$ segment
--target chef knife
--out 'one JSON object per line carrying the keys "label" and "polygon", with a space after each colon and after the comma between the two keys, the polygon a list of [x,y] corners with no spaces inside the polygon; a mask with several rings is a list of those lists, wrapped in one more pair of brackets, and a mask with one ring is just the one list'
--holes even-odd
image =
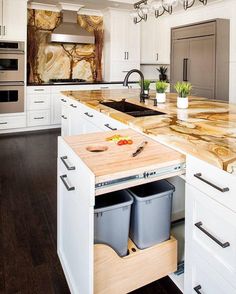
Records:
{"label": "chef knife", "polygon": [[146,146],[148,142],[147,141],[143,141],[138,147],[134,153],[132,153],[132,156],[135,157],[142,152],[145,146]]}

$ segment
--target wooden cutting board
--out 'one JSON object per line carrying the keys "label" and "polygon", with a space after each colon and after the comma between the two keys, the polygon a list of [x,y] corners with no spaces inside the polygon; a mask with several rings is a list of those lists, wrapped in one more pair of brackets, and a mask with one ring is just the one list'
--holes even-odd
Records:
{"label": "wooden cutting board", "polygon": [[[146,136],[131,129],[126,129],[124,130],[103,132],[69,137],[65,137],[64,139],[72,149],[82,160],[94,174],[96,183],[128,176],[142,172],[145,170],[151,170],[185,162],[185,156],[182,154],[153,140]],[[105,139],[116,134],[123,136],[129,136],[133,141],[133,145],[127,145],[119,146],[114,142],[108,141]],[[135,157],[131,155],[143,141],[147,141],[148,143],[140,154]],[[90,150],[97,147],[106,150],[102,152],[91,152]],[[174,174],[181,174],[178,171]]]}

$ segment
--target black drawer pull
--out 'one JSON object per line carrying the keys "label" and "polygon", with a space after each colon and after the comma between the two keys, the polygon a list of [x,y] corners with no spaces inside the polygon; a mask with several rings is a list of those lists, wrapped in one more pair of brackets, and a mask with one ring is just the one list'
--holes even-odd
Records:
{"label": "black drawer pull", "polygon": [[0,125],[5,125],[9,123],[6,122],[0,122]]}
{"label": "black drawer pull", "polygon": [[113,131],[117,130],[117,128],[113,128],[108,124],[104,124],[104,126]]}
{"label": "black drawer pull", "polygon": [[77,106],[73,104],[70,104],[71,107],[76,108],[77,108]]}
{"label": "black drawer pull", "polygon": [[61,99],[62,102],[66,102],[66,100],[65,99]]}
{"label": "black drawer pull", "polygon": [[43,89],[34,89],[34,91],[39,92],[43,92],[45,90]]}
{"label": "black drawer pull", "polygon": [[101,86],[100,89],[109,89],[109,87],[107,86]]}
{"label": "black drawer pull", "polygon": [[222,188],[219,187],[214,184],[203,178],[202,179],[202,174],[200,173],[196,173],[198,174],[194,174],[194,178],[195,177],[200,180],[214,188],[223,193],[226,192],[228,192],[230,189],[228,187]]}
{"label": "black drawer pull", "polygon": [[64,175],[60,176],[60,177],[63,183],[68,191],[72,191],[75,190],[75,187],[70,187],[67,182],[66,179],[67,179],[67,175]]}
{"label": "black drawer pull", "polygon": [[199,291],[202,289],[201,285],[199,285],[193,288],[196,293],[201,294],[203,294]]}
{"label": "black drawer pull", "polygon": [[201,222],[199,222],[195,224],[196,227],[211,239],[221,247],[224,248],[226,248],[230,246],[230,243],[228,242],[223,243],[219,241],[219,240],[207,231],[202,227],[203,225],[203,223]]}
{"label": "black drawer pull", "polygon": [[67,169],[68,170],[75,170],[75,166],[69,166],[67,162],[65,161],[69,158],[66,156],[62,156],[64,157],[60,157],[61,160]]}
{"label": "black drawer pull", "polygon": [[37,120],[41,120],[45,118],[43,117],[36,117],[33,119]]}
{"label": "black drawer pull", "polygon": [[68,118],[64,116],[64,115],[60,116],[64,119],[66,119]]}
{"label": "black drawer pull", "polygon": [[37,103],[35,104],[40,103],[44,103],[44,101],[34,101],[34,103]]}
{"label": "black drawer pull", "polygon": [[92,118],[93,116],[94,115],[87,113],[89,112],[85,112],[84,114],[89,117]]}

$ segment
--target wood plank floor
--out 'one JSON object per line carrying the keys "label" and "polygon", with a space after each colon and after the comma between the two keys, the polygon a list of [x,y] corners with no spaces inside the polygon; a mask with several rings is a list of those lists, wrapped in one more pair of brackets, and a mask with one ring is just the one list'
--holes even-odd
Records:
{"label": "wood plank floor", "polygon": [[[4,135],[0,136],[0,293],[44,294],[59,293],[68,294],[70,293],[56,253],[56,168],[57,146],[57,137],[59,134],[59,130],[24,134]],[[174,285],[169,278],[164,278],[157,282],[131,293],[136,294],[166,294],[170,293],[179,294],[181,293]]]}

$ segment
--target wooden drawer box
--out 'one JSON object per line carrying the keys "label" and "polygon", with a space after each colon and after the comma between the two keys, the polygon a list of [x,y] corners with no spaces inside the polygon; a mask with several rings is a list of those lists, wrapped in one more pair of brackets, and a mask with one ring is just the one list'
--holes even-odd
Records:
{"label": "wooden drawer box", "polygon": [[138,249],[130,239],[129,242],[129,255],[121,258],[117,254],[111,247],[101,244],[94,245],[94,294],[124,294],[157,280],[175,271],[177,267],[177,242],[172,236],[171,239],[167,241],[143,250]]}
{"label": "wooden drawer box", "polygon": [[236,177],[216,167],[196,158],[191,156],[187,156],[187,163],[186,182],[194,186],[201,191],[206,194],[213,199],[232,210],[236,212],[236,187],[235,183]]}
{"label": "wooden drawer box", "polygon": [[28,111],[27,123],[29,127],[35,126],[39,126],[48,125],[50,124],[50,111],[48,110],[43,110],[39,111]]}
{"label": "wooden drawer box", "polygon": [[187,219],[186,224],[189,233],[188,235],[191,251],[195,252],[197,249],[201,256],[205,259],[212,265],[212,267],[219,271],[225,279],[230,281],[236,288],[236,214],[210,198],[206,195],[187,183],[186,188],[186,194],[188,195],[187,204],[188,213],[192,215],[191,219]]}

